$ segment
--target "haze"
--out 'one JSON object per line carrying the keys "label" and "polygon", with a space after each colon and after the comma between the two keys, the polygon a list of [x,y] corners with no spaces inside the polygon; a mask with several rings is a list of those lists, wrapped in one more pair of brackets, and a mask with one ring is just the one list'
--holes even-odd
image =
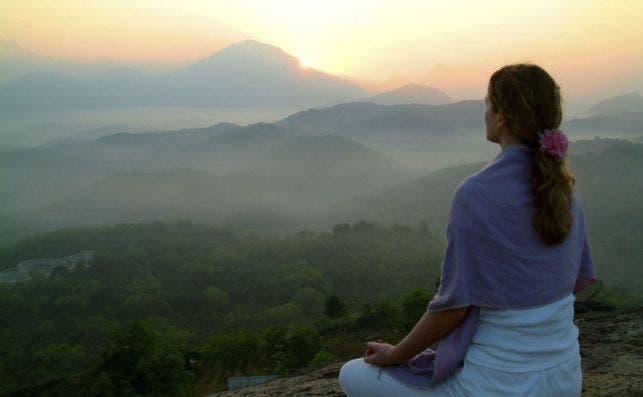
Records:
{"label": "haze", "polygon": [[328,229],[345,222],[369,221],[411,225],[421,222],[438,231],[444,227],[453,188],[497,153],[498,147],[485,140],[483,99],[489,75],[503,64],[530,61],[545,67],[562,86],[565,118],[562,128],[574,143],[570,163],[592,219],[589,227],[601,264],[614,264],[609,281],[639,291],[642,282],[629,280],[628,273],[640,260],[633,252],[640,244],[640,209],[643,127],[642,2],[448,2],[334,2],[320,1],[222,2],[108,1],[76,2],[69,0],[29,2],[0,1],[0,211],[0,248],[43,232],[79,226],[99,226],[117,223],[186,220],[276,234]]}
{"label": "haze", "polygon": [[49,1],[23,1],[1,0],[0,5],[0,36],[36,53],[67,60],[122,60],[185,64],[203,58],[232,43],[248,38],[272,44],[308,63],[312,67],[333,74],[346,75],[367,83],[376,89],[389,89],[411,81],[440,88],[456,99],[482,98],[489,74],[503,64],[529,60],[543,66],[557,77],[569,100],[587,103],[625,91],[641,91],[643,83],[640,72],[643,68],[643,29],[640,22],[643,18],[643,3],[638,1],[541,1],[537,2],[495,1],[396,1],[253,1],[213,2],[194,0],[176,2],[109,0],[83,2],[71,0]]}

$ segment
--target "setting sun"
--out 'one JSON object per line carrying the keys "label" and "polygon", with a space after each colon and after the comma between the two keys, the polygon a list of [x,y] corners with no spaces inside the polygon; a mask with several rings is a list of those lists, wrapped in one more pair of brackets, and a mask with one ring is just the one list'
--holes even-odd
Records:
{"label": "setting sun", "polygon": [[309,58],[305,57],[300,60],[301,64],[304,68],[310,68],[312,65],[312,60]]}
{"label": "setting sun", "polygon": [[[90,2],[60,0],[55,2],[0,0],[0,40],[10,41],[29,51],[58,59],[81,61],[104,59],[149,62],[189,63],[203,59],[232,44],[249,38],[278,47],[290,54],[307,54],[299,58],[301,66],[371,82],[380,89],[388,86],[386,81],[401,80],[434,86],[447,91],[453,98],[464,99],[484,96],[485,80],[500,64],[524,61],[534,62],[549,68],[566,88],[568,95],[598,99],[608,91],[612,94],[641,87],[640,71],[643,66],[643,48],[638,44],[643,34],[639,22],[643,13],[643,2],[630,0],[617,2],[618,6],[599,0],[586,0],[581,8],[571,1],[544,0],[538,4],[503,0],[483,3],[467,0],[446,3],[421,1],[388,2],[359,0],[349,2],[308,0],[293,1],[289,0],[226,2],[203,2],[199,0],[185,0],[180,6],[173,3],[141,0],[134,6],[128,0],[97,0]],[[507,22],[506,14],[516,16]]]}

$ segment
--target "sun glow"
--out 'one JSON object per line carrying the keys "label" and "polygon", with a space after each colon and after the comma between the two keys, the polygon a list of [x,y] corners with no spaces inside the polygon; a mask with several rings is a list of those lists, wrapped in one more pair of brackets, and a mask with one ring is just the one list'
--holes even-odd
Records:
{"label": "sun glow", "polygon": [[185,0],[178,2],[147,0],[95,0],[91,1],[65,0],[48,1],[0,0],[0,53],[12,42],[29,51],[55,58],[83,61],[103,59],[187,64],[204,59],[231,44],[250,38],[279,48],[298,57],[302,70],[314,69],[332,74],[350,76],[361,81],[383,82],[380,88],[392,89],[391,81],[413,82],[435,86],[448,92],[453,98],[466,99],[484,95],[487,77],[501,65],[516,62],[533,62],[545,67],[571,92],[584,95],[599,87],[615,86],[620,91],[642,91],[643,29],[640,22],[643,11],[643,0],[622,0],[615,2],[600,0],[570,1],[542,0],[538,2],[457,0],[446,2],[419,0],[388,1],[378,0],[256,0],[207,2],[202,0]]}
{"label": "sun glow", "polygon": [[300,59],[301,65],[305,68],[310,68],[312,65],[312,61],[310,58],[306,57]]}

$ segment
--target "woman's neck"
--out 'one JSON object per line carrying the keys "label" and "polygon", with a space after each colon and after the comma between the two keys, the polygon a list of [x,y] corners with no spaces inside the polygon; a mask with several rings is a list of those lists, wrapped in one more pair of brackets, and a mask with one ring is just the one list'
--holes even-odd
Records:
{"label": "woman's neck", "polygon": [[500,139],[499,145],[501,146],[501,150],[505,150],[508,147],[512,145],[523,145],[523,144],[519,139],[514,136],[510,134],[506,133],[507,134],[501,134]]}

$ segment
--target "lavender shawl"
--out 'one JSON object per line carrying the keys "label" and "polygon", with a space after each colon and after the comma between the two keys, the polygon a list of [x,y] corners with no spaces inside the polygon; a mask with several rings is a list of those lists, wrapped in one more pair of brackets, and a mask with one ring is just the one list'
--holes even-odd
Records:
{"label": "lavender shawl", "polygon": [[395,378],[411,387],[426,388],[445,379],[454,372],[463,360],[476,330],[480,307],[507,310],[526,309],[550,304],[582,289],[591,284],[596,278],[593,262],[586,234],[583,210],[578,198],[574,192],[571,212],[573,221],[571,230],[563,243],[545,247],[532,225],[536,212],[535,197],[531,180],[534,149],[520,145],[511,145],[506,148],[487,166],[461,183],[456,190],[452,202],[447,230],[447,245],[443,263],[439,290],[428,306],[428,311],[439,311],[470,306],[470,310],[462,323],[440,341],[437,352],[429,348],[403,365],[388,366],[381,368]]}

